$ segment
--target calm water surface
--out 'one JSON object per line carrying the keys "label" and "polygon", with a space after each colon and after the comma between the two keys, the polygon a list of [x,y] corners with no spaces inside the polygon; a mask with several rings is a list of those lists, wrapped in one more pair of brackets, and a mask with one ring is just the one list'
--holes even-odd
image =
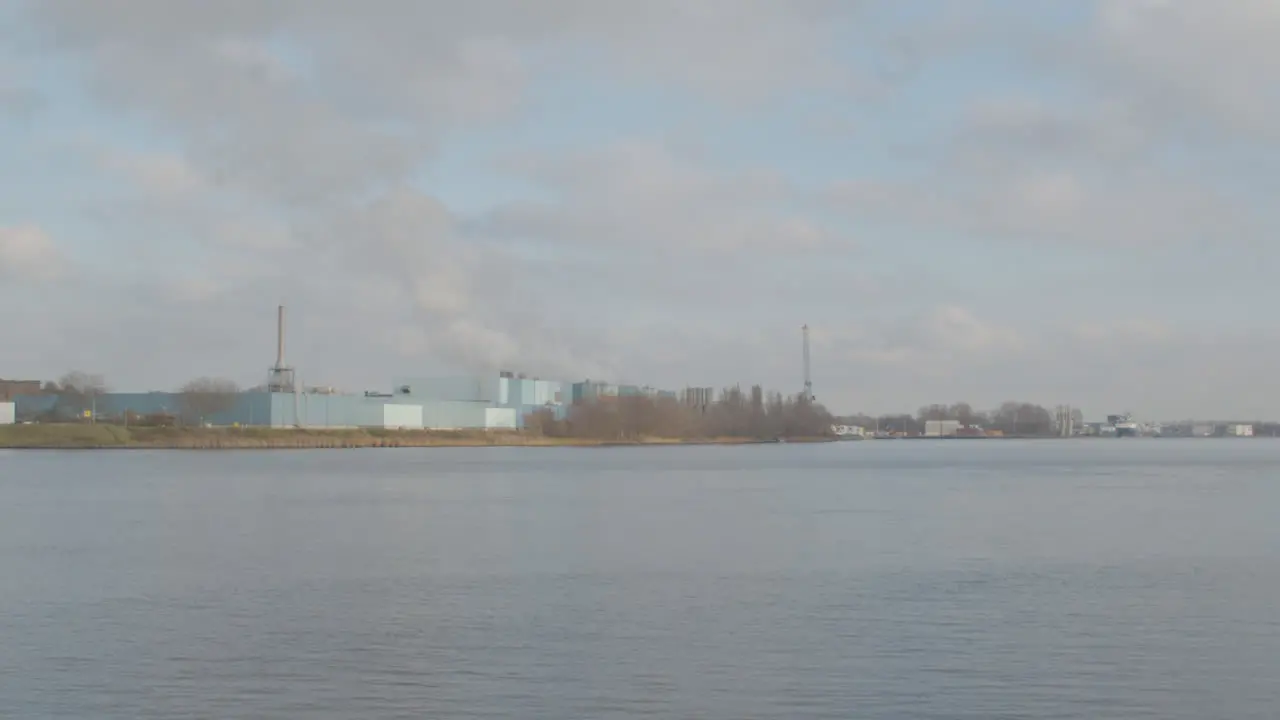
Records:
{"label": "calm water surface", "polygon": [[3,452],[0,459],[0,717],[11,718],[673,718],[1151,718],[1195,720],[1280,717],[1280,440],[889,443],[731,448],[378,450],[283,452]]}

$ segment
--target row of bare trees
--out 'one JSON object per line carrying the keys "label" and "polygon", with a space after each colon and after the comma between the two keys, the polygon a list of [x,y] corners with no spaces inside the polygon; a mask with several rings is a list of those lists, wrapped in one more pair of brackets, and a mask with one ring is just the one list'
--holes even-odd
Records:
{"label": "row of bare trees", "polygon": [[526,431],[548,436],[627,441],[645,438],[704,438],[727,437],[766,439],[825,436],[829,434],[833,418],[822,406],[799,397],[785,397],[779,393],[766,393],[757,385],[747,395],[738,387],[723,389],[717,401],[705,406],[694,406],[669,397],[629,396],[601,398],[572,406],[565,418],[559,420],[551,410],[538,410],[525,418]]}
{"label": "row of bare trees", "polygon": [[[954,420],[964,425],[999,431],[1007,435],[1036,436],[1050,436],[1058,434],[1057,420],[1053,411],[1042,406],[1027,402],[1009,401],[992,410],[982,411],[975,410],[969,403],[937,404],[921,407],[915,415],[895,414],[877,416],[857,415],[841,418],[841,422],[887,432],[914,435],[923,433],[926,421],[945,420]],[[1072,409],[1073,425],[1079,427],[1083,426],[1083,417],[1078,409]]]}
{"label": "row of bare trees", "polygon": [[[48,421],[63,421],[85,418],[85,411],[91,411],[89,419],[93,419],[97,399],[110,390],[103,375],[71,370],[56,381],[45,382],[40,393],[57,398],[49,410],[36,419]],[[178,390],[178,406],[173,421],[194,424],[202,422],[207,418],[233,409],[241,389],[232,381],[223,378],[201,377],[189,381]],[[131,408],[117,409],[118,414],[125,420],[142,417]]]}

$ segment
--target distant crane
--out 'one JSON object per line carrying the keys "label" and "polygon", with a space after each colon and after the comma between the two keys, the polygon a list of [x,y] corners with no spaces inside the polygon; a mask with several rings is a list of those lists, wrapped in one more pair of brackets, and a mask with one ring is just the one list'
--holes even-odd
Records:
{"label": "distant crane", "polygon": [[804,387],[803,398],[806,403],[814,401],[811,373],[810,350],[810,331],[809,327],[806,323],[802,328],[803,346],[803,359]]}

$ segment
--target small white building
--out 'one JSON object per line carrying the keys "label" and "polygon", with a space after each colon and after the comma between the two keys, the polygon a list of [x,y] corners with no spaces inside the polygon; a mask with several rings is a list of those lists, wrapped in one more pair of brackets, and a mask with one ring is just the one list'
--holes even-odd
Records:
{"label": "small white building", "polygon": [[833,434],[839,437],[857,437],[861,438],[866,436],[866,429],[860,426],[846,425],[832,425],[831,430]]}
{"label": "small white building", "polygon": [[1227,435],[1235,437],[1252,437],[1254,434],[1254,429],[1253,425],[1241,424],[1227,426]]}
{"label": "small white building", "polygon": [[941,437],[954,436],[958,434],[961,428],[961,422],[953,420],[930,420],[925,422],[925,436],[930,437]]}
{"label": "small white building", "polygon": [[7,425],[14,424],[16,420],[16,406],[14,402],[0,402],[0,425]]}

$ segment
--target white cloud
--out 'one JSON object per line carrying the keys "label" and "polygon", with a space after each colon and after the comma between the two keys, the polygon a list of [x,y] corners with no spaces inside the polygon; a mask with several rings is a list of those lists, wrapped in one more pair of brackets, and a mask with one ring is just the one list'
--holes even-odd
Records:
{"label": "white cloud", "polygon": [[838,241],[831,232],[815,221],[798,214],[794,206],[798,196],[781,176],[765,170],[719,171],[681,156],[666,144],[642,141],[621,142],[603,149],[563,156],[533,156],[511,164],[513,169],[554,199],[542,202],[516,202],[497,209],[475,225],[482,234],[519,239],[535,238],[548,243],[617,248],[625,251],[666,254],[675,257],[703,253],[726,255],[742,252],[810,251]]}
{"label": "white cloud", "polygon": [[[1274,3],[1097,2],[1081,33],[1063,32],[1030,4],[982,3],[921,14],[931,4],[748,0],[618,2],[390,0],[364,5],[338,0],[225,1],[215,5],[161,0],[49,0],[27,4],[24,31],[46,42],[0,87],[33,88],[47,53],[86,73],[79,88],[104,121],[93,137],[108,147],[91,158],[115,180],[101,193],[69,182],[56,202],[59,224],[24,209],[21,217],[81,230],[66,246],[107,264],[82,290],[115,299],[111,311],[60,296],[41,306],[43,334],[28,360],[93,351],[92,369],[115,373],[138,367],[135,347],[102,329],[125,322],[154,327],[182,357],[205,356],[213,368],[258,367],[270,361],[270,309],[283,300],[300,316],[294,348],[309,377],[347,385],[412,371],[509,366],[546,375],[610,377],[671,385],[761,380],[781,388],[799,388],[799,324],[812,323],[820,394],[845,410],[966,399],[983,406],[1007,398],[1158,409],[1180,398],[1210,409],[1212,396],[1180,387],[1177,373],[1230,365],[1199,320],[1160,324],[1162,302],[1187,310],[1182,294],[1232,297],[1272,259],[1279,221],[1263,201],[1278,190],[1274,165],[1261,152],[1280,124],[1275,85],[1262,72],[1278,61]],[[453,142],[470,163],[490,137],[517,144],[536,129],[543,135],[504,165],[467,171],[527,191],[484,212],[464,215],[421,188],[421,177]],[[593,90],[682,100],[583,134],[575,129],[610,113],[578,117],[547,98]],[[39,228],[4,230],[0,274],[27,277],[68,262]],[[1220,344],[1275,360],[1278,345],[1243,322]],[[974,49],[1005,51],[1016,74],[972,72]],[[1114,304],[1154,317],[1144,323],[1096,319]],[[600,145],[547,143],[556,135],[609,138]],[[883,145],[908,150],[889,162],[860,148]],[[837,126],[816,151],[804,128]],[[1221,374],[1210,385],[1229,398],[1237,381]],[[940,76],[956,91],[932,92]]]}
{"label": "white cloud", "polygon": [[170,153],[128,153],[106,148],[102,153],[102,162],[108,170],[119,174],[148,195],[175,199],[208,189],[206,181],[197,170],[181,157]]}

